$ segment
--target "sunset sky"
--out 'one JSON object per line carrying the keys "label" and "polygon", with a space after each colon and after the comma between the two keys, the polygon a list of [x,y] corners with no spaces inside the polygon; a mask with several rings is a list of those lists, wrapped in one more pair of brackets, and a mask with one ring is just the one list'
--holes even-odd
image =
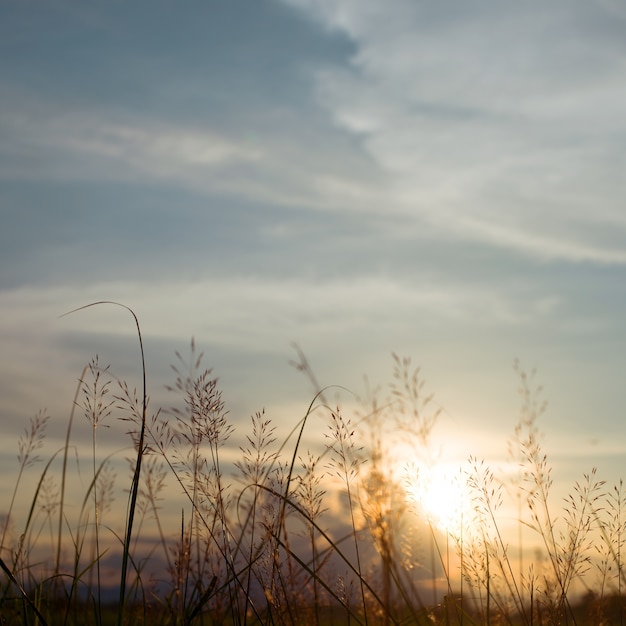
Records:
{"label": "sunset sky", "polygon": [[[246,429],[250,414],[262,408],[286,428],[301,418],[313,396],[312,384],[289,363],[300,345],[322,385],[337,384],[363,394],[365,377],[385,390],[392,370],[391,352],[411,357],[443,411],[436,428],[437,439],[449,455],[502,458],[520,411],[514,360],[536,373],[549,405],[539,424],[558,479],[576,480],[597,464],[601,478],[612,482],[622,475],[626,456],[626,205],[626,7],[620,0],[493,1],[339,0],[116,1],[97,3],[54,0],[47,2],[3,2],[0,6],[0,400],[2,473],[15,469],[16,442],[29,418],[44,406],[51,414],[50,438],[63,437],[80,368],[94,355],[132,385],[140,385],[139,356],[132,318],[124,311],[107,305],[60,318],[63,313],[94,301],[115,300],[132,308],[139,316],[146,349],[149,391],[154,405],[171,402],[164,390],[176,350],[186,355],[191,336],[220,380],[233,423]],[[111,432],[124,432],[111,420]]]}

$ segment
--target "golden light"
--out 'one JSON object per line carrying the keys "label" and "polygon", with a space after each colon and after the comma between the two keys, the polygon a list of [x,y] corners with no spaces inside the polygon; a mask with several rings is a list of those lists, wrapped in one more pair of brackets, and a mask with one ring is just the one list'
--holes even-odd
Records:
{"label": "golden light", "polygon": [[407,494],[420,511],[427,519],[429,523],[443,532],[458,535],[462,532],[464,521],[464,511],[467,507],[467,491],[464,477],[460,469],[455,470],[438,464],[433,467],[420,467],[413,471],[407,485]]}

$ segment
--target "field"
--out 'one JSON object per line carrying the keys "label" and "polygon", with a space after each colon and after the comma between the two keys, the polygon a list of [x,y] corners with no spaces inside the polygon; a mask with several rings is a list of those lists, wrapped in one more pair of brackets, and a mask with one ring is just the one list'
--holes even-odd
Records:
{"label": "field", "polygon": [[[12,479],[13,495],[2,516],[0,617],[5,624],[491,624],[619,624],[624,622],[622,551],[626,529],[626,496],[622,483],[607,486],[592,468],[575,483],[565,500],[553,500],[550,461],[542,450],[539,422],[545,405],[533,374],[517,368],[521,403],[518,422],[512,425],[508,451],[513,471],[501,476],[479,458],[471,457],[454,475],[439,476],[430,437],[440,412],[412,360],[393,355],[391,383],[344,407],[335,401],[337,389],[320,387],[304,355],[299,352],[296,366],[317,390],[288,436],[278,439],[276,427],[262,410],[254,414],[239,446],[215,375],[205,365],[192,340],[189,356],[175,355],[172,409],[150,409],[144,367],[143,388],[135,392],[95,358],[83,369],[68,420],[64,446],[47,454],[48,413],[38,412],[18,440],[17,465]],[[127,429],[132,444],[122,521],[110,513],[117,497],[110,455],[100,453],[98,434],[103,427]],[[90,462],[82,465],[83,491],[77,491],[74,438],[80,416],[92,430]],[[400,439],[414,461],[399,471],[392,442]],[[25,478],[37,471],[33,496],[25,510],[18,510],[19,495],[32,487]],[[174,511],[168,503],[174,492],[180,504]],[[515,524],[504,520],[514,510]],[[135,319],[143,355],[139,321]]]}

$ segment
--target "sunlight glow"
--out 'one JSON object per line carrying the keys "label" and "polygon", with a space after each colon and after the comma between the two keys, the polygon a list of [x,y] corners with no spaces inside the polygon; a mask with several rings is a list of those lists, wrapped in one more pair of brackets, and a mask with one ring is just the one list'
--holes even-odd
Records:
{"label": "sunlight glow", "polygon": [[455,535],[460,534],[464,522],[463,515],[466,506],[467,496],[465,482],[460,471],[451,471],[443,466],[436,466],[431,468],[421,467],[412,477],[407,488],[408,496],[432,525],[444,532]]}

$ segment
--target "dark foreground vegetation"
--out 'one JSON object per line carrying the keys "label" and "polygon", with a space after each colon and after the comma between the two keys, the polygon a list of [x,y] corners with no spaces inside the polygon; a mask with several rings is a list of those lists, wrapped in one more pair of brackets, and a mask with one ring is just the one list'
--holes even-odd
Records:
{"label": "dark foreground vegetation", "polygon": [[[137,393],[94,358],[83,371],[68,420],[64,445],[43,456],[49,417],[39,412],[19,440],[13,495],[5,504],[0,547],[0,624],[172,624],[295,624],[323,626],[329,624],[503,624],[535,626],[546,624],[623,624],[626,619],[622,554],[626,532],[626,499],[622,483],[608,487],[592,470],[575,483],[564,504],[553,505],[551,468],[540,444],[536,420],[545,408],[532,378],[517,367],[522,407],[509,444],[510,462],[517,471],[500,478],[486,463],[472,457],[458,473],[460,515],[443,523],[422,501],[427,473],[437,462],[430,439],[439,411],[410,360],[393,356],[392,383],[342,408],[335,388],[320,389],[302,352],[295,365],[315,385],[316,393],[289,435],[279,440],[271,420],[261,411],[252,416],[246,436],[239,443],[215,378],[192,343],[188,358],[177,355],[172,386],[173,409],[150,411],[143,368],[143,386]],[[121,528],[112,512],[116,500],[113,454],[102,455],[98,446],[99,428],[117,428],[114,417],[124,422],[132,443]],[[89,459],[80,458],[74,441],[86,418],[93,434]],[[400,440],[416,463],[400,474],[393,442]],[[507,506],[517,511],[515,536],[505,535],[500,512]],[[33,489],[25,510],[19,510],[20,494]],[[81,467],[83,491],[77,492],[73,474]],[[37,462],[39,469],[34,486],[25,479]],[[135,320],[143,362],[143,348],[139,323]]]}

